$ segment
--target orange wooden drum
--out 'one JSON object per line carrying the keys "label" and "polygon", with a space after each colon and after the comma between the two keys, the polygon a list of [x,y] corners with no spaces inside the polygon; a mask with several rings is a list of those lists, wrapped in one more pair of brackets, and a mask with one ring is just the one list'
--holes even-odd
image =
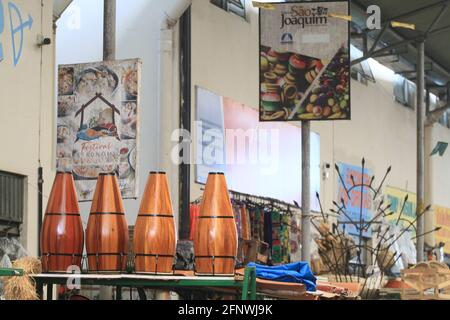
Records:
{"label": "orange wooden drum", "polygon": [[41,233],[40,242],[42,255],[41,259],[42,263],[43,272],[56,272],[65,273],[72,266],[78,266],[81,270],[81,265],[84,241],[84,236],[82,222],[73,177],[71,173],[58,172],[56,176],[48,202],[45,216]]}
{"label": "orange wooden drum", "polygon": [[167,274],[173,273],[173,266],[176,249],[176,241],[174,217],[166,174],[161,172],[151,172],[146,186],[134,230],[133,245],[133,250],[135,257],[135,270],[138,273]]}
{"label": "orange wooden drum", "polygon": [[235,262],[237,254],[237,229],[231,203],[228,192],[225,177],[223,173],[211,173],[208,178],[199,215],[197,219],[197,223],[194,240],[195,262],[196,273],[199,275],[218,275],[222,276],[235,274]]}
{"label": "orange wooden drum", "polygon": [[122,198],[118,182],[115,174],[100,174],[97,183],[90,214],[86,234],[86,246],[88,258],[88,266],[89,272],[121,272],[126,270],[126,266],[128,247],[128,230]]}

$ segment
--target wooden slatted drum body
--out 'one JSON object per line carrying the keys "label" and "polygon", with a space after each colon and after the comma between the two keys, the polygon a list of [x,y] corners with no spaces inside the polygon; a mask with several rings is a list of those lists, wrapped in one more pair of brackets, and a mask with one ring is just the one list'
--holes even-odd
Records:
{"label": "wooden slatted drum body", "polygon": [[42,255],[41,260],[44,273],[48,272],[63,273],[67,272],[69,267],[75,266],[81,269],[81,265],[84,241],[84,235],[76,191],[72,173],[57,172],[48,202],[41,232],[40,243]]}
{"label": "wooden slatted drum body", "polygon": [[173,266],[176,249],[176,238],[174,218],[167,178],[166,174],[161,172],[151,172],[146,186],[134,230],[133,249],[135,257],[135,272],[140,273],[163,274],[173,274]]}
{"label": "wooden slatted drum body", "polygon": [[119,186],[118,181],[115,174],[100,174],[97,183],[96,189],[93,200],[86,233],[86,246],[88,257],[88,266],[89,272],[108,273],[124,272],[126,269],[126,265],[128,249],[128,230],[123,203]]}
{"label": "wooden slatted drum body", "polygon": [[211,173],[208,178],[197,223],[194,241],[195,259],[196,273],[199,275],[205,275],[222,276],[235,274],[235,263],[238,245],[236,224],[228,191],[225,177],[223,173]]}

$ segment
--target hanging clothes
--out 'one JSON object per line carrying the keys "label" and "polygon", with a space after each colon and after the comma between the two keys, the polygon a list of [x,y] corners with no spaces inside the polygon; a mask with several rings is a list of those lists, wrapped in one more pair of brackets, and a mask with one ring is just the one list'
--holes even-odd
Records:
{"label": "hanging clothes", "polygon": [[[276,265],[281,264],[286,264],[290,263],[291,244],[290,243],[290,225],[291,219],[290,215],[286,214],[282,214],[279,212],[274,211],[267,215],[270,216],[272,220],[271,222],[272,230],[271,234],[272,236],[271,251],[272,249],[272,264]],[[268,237],[270,233],[268,229]]]}
{"label": "hanging clothes", "polygon": [[289,240],[290,238],[290,261],[292,262],[296,262],[301,261],[301,252],[300,248],[301,238],[299,227],[299,221],[298,221],[296,216],[294,214],[291,218],[290,233]]}
{"label": "hanging clothes", "polygon": [[273,233],[273,221],[271,212],[264,211],[264,216],[264,242],[266,242],[269,246],[270,251],[271,249],[271,254],[269,258],[272,259],[273,257],[273,249],[272,251],[273,245],[274,240]]}
{"label": "hanging clothes", "polygon": [[251,209],[250,215],[252,235],[252,238],[260,240],[265,239],[264,236],[264,211],[260,208],[255,208],[257,207]]}
{"label": "hanging clothes", "polygon": [[271,217],[271,233],[267,232],[267,236],[272,236],[271,242],[271,246],[270,244],[272,255],[272,264],[277,265],[282,263],[282,253],[281,230],[281,215],[277,212],[271,212],[266,215]]}
{"label": "hanging clothes", "polygon": [[[270,250],[264,249],[264,252],[257,252],[264,256],[268,256],[267,263],[274,265],[289,264],[287,263],[300,261],[299,239],[300,235],[298,223],[288,207],[285,209],[277,205],[276,201],[268,203],[263,199],[260,203],[257,197],[251,197],[243,200],[241,195],[238,199],[231,199],[234,214],[237,228],[237,233],[239,241],[239,248],[245,248],[249,244],[245,242],[259,243],[261,248],[265,248],[269,247]],[[191,226],[190,239],[193,240],[196,226],[196,221],[200,211],[200,205],[192,203],[190,212],[191,220]],[[242,263],[245,259],[245,250],[241,249],[237,260]]]}
{"label": "hanging clothes", "polygon": [[250,220],[249,211],[244,203],[240,208],[241,225],[242,237],[243,240],[249,241],[252,239],[251,232],[251,224]]}
{"label": "hanging clothes", "polygon": [[242,223],[241,208],[241,204],[237,203],[232,203],[233,212],[235,219],[237,230],[238,239],[242,239],[242,232],[243,234],[242,227]]}
{"label": "hanging clothes", "polygon": [[285,215],[281,215],[280,237],[281,249],[281,264],[287,264],[291,262],[290,259],[291,248],[290,239],[290,229],[291,217],[287,214],[283,214]]}

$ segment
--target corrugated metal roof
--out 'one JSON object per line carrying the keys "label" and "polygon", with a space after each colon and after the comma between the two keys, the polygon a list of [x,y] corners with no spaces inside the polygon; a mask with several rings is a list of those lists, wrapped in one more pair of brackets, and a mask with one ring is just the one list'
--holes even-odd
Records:
{"label": "corrugated metal roof", "polygon": [[[367,6],[376,5],[380,7],[383,25],[392,20],[416,25],[414,30],[388,27],[387,31],[381,36],[379,48],[395,44],[405,40],[417,39],[426,36],[425,46],[426,56],[427,86],[445,86],[450,80],[450,0],[410,0],[406,1],[394,0],[352,0],[352,16],[356,17],[353,25],[360,30],[366,29],[365,20]],[[376,58],[382,63],[387,65],[397,72],[408,71],[404,75],[410,79],[415,81],[415,72],[409,72],[415,69],[417,54],[414,40],[409,44],[402,45],[389,52],[398,54],[399,60],[393,56]],[[381,30],[369,31],[369,49]],[[363,42],[361,38],[355,38],[351,40],[359,49],[363,49]]]}
{"label": "corrugated metal roof", "polygon": [[54,19],[55,21],[59,19],[59,18],[62,14],[72,2],[72,0],[53,0],[53,13]]}

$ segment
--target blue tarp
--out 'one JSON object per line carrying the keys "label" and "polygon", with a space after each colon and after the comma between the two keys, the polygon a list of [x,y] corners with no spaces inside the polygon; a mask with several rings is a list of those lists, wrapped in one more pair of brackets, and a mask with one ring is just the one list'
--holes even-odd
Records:
{"label": "blue tarp", "polygon": [[308,291],[312,292],[316,291],[316,278],[313,274],[308,263],[304,262],[291,263],[293,264],[276,266],[272,267],[250,263],[249,262],[248,267],[256,267],[256,276],[263,279],[280,282],[301,283],[305,285]]}

